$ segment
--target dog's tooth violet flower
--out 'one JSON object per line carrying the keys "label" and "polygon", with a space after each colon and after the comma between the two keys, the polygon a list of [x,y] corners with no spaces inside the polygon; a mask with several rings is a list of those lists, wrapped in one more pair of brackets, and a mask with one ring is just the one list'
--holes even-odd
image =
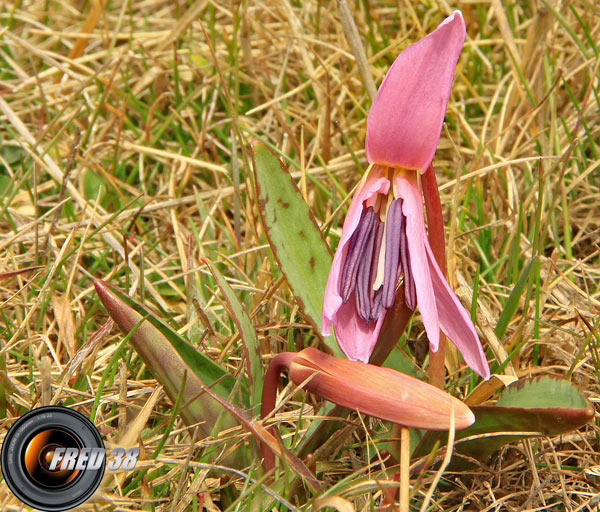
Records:
{"label": "dog's tooth violet flower", "polygon": [[383,81],[374,100],[367,119],[366,154],[373,168],[358,189],[350,204],[327,283],[324,299],[322,319],[322,333],[327,336],[333,323],[339,346],[350,359],[367,362],[373,350],[387,310],[393,305],[399,277],[404,276],[404,301],[411,310],[419,306],[424,326],[433,352],[438,350],[440,328],[459,349],[468,365],[485,378],[489,377],[489,368],[475,329],[468,315],[449,286],[435,260],[427,239],[419,174],[425,172],[431,164],[440,135],[456,64],[465,38],[465,27],[461,12],[456,11],[433,32],[404,50],[396,59]]}

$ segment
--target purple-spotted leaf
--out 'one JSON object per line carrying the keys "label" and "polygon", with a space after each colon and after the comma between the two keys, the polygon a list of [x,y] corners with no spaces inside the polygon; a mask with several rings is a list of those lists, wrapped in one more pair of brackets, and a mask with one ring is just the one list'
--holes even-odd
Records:
{"label": "purple-spotted leaf", "polygon": [[178,334],[122,292],[102,281],[95,281],[95,288],[101,300],[110,315],[124,333],[128,333],[145,317],[146,319],[131,336],[130,342],[154,376],[163,386],[168,396],[175,402],[183,384],[184,372],[187,376],[182,403],[186,404],[180,412],[183,419],[189,425],[199,424],[199,428],[204,436],[210,436],[216,424],[223,430],[238,425],[238,420],[203,390],[208,386],[221,396],[229,397],[235,385],[235,379],[212,361],[190,345]]}
{"label": "purple-spotted leaf", "polygon": [[[325,287],[332,261],[332,256],[317,224],[294,181],[286,168],[273,152],[263,142],[253,141],[254,173],[259,210],[267,238],[277,262],[301,308],[318,333],[320,332],[321,314]],[[335,355],[343,356],[333,336],[324,336],[324,342]]]}
{"label": "purple-spotted leaf", "polygon": [[[534,378],[520,379],[506,388],[495,405],[470,406],[476,420],[473,425],[456,433],[455,452],[482,461],[503,445],[523,438],[544,435],[552,436],[577,429],[589,422],[594,416],[594,408],[576,388],[568,381],[546,376]],[[421,456],[429,453],[437,440],[443,445],[447,439],[434,432],[428,432],[423,437],[415,450],[414,455]]]}

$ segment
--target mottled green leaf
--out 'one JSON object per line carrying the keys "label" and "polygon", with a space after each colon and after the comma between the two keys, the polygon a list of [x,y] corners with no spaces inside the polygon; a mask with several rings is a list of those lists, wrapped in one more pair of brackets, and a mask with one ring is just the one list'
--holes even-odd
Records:
{"label": "mottled green leaf", "polygon": [[[147,320],[132,334],[130,342],[158,381],[164,386],[167,393],[174,402],[182,386],[184,373],[187,369],[187,376],[184,401],[187,405],[182,411],[182,416],[189,425],[201,422],[201,428],[207,436],[220,415],[224,412],[221,406],[212,399],[204,394],[198,380],[205,386],[209,386],[222,397],[231,399],[237,380],[214,362],[192,346],[176,332],[153,315],[144,307],[134,301],[121,291],[102,281],[95,281],[96,289],[105,307],[113,319],[126,334],[137,325],[144,316]],[[237,423],[232,417],[221,426],[232,426]],[[242,396],[247,395],[246,383],[242,381],[241,390]]]}
{"label": "mottled green leaf", "polygon": [[530,409],[537,408],[558,408],[563,409],[586,410],[591,407],[589,402],[583,396],[569,381],[555,378],[548,376],[544,376],[532,379],[522,379],[507,387],[498,400],[496,406]]}
{"label": "mottled green leaf", "polygon": [[[556,435],[576,429],[588,423],[594,416],[594,408],[570,382],[547,376],[531,379],[521,379],[508,386],[495,405],[471,406],[476,418],[475,423],[466,429],[456,432],[455,452],[482,461],[503,445],[527,437],[538,435]],[[427,432],[415,450],[414,456],[421,456],[427,454],[438,440],[443,446],[448,434],[439,432]],[[480,436],[476,439],[467,439],[472,436]]]}
{"label": "mottled green leaf", "polygon": [[[277,261],[298,303],[318,333],[321,320],[321,311],[325,287],[332,260],[330,251],[317,224],[293,179],[283,164],[267,146],[257,140],[253,142],[254,173],[259,210],[267,238]],[[343,356],[332,334],[323,340],[336,356]]]}

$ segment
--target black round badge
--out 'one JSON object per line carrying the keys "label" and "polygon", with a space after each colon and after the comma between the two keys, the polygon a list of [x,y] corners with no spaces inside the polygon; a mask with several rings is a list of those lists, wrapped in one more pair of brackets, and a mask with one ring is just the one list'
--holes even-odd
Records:
{"label": "black round badge", "polygon": [[[32,410],[17,420],[7,433],[2,446],[0,457],[3,476],[10,490],[25,504],[43,511],[63,511],[73,508],[87,500],[99,486],[105,470],[104,444],[96,428],[85,416],[71,409],[58,406],[48,406]],[[90,452],[95,458],[94,464],[90,464]]]}

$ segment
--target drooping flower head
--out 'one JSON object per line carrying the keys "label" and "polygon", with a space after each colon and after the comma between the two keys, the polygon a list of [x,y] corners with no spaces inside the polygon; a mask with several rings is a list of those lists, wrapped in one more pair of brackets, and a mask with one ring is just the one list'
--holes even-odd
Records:
{"label": "drooping flower head", "polygon": [[475,329],[468,315],[450,288],[436,262],[427,238],[419,173],[425,172],[431,164],[439,139],[456,65],[465,37],[465,27],[461,12],[456,11],[433,32],[407,48],[398,56],[382,82],[367,118],[366,153],[372,169],[358,189],[350,204],[325,291],[322,320],[322,332],[327,336],[333,323],[339,346],[350,359],[367,362],[373,350],[387,310],[393,305],[399,277],[403,275],[405,304],[412,310],[418,305],[432,350],[438,350],[440,328],[460,350],[468,365],[485,378],[489,377],[489,368]]}

